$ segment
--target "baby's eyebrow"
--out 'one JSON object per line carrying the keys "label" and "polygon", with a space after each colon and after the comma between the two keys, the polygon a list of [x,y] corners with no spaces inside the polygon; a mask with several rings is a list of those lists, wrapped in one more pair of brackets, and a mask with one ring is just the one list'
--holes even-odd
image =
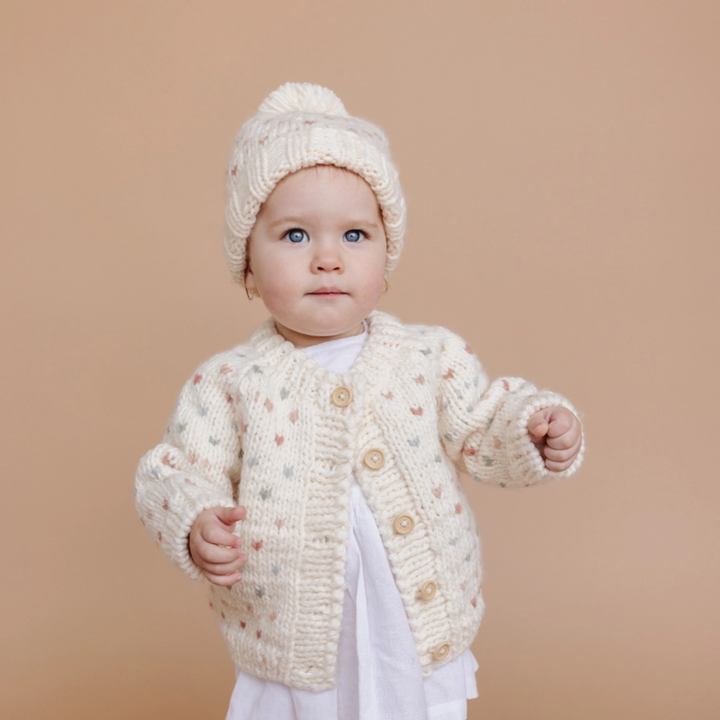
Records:
{"label": "baby's eyebrow", "polygon": [[269,223],[267,227],[272,228],[278,225],[289,223],[300,225],[306,224],[311,221],[309,218],[301,218],[290,216],[279,218]]}
{"label": "baby's eyebrow", "polygon": [[346,222],[349,227],[358,226],[362,226],[367,227],[373,229],[379,229],[380,225],[376,222],[368,219],[353,219]]}
{"label": "baby's eyebrow", "polygon": [[[268,224],[268,228],[273,228],[276,226],[286,224],[295,224],[299,226],[303,226],[317,221],[316,217],[310,217],[285,216],[272,221]],[[341,222],[344,227],[352,228],[358,226],[369,227],[367,228],[378,230],[380,226],[377,222],[364,218],[354,218],[350,219],[345,219]]]}

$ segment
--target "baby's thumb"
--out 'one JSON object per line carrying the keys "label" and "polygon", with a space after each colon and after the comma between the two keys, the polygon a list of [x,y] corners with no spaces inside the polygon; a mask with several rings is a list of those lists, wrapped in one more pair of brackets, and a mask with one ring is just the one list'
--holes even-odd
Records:
{"label": "baby's thumb", "polygon": [[537,413],[529,417],[527,427],[528,432],[534,440],[539,440],[547,434],[549,427],[547,422],[541,414]]}
{"label": "baby's thumb", "polygon": [[236,522],[245,518],[246,510],[243,506],[237,506],[232,508],[226,507],[219,507],[215,509],[216,516],[226,525],[234,525]]}

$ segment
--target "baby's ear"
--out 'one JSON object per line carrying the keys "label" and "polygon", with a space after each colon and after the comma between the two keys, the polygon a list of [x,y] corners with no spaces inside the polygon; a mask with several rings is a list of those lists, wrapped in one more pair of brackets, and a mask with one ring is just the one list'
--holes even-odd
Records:
{"label": "baby's ear", "polygon": [[258,289],[252,273],[248,268],[245,273],[244,281],[245,291],[248,298],[250,301],[256,297],[260,297]]}

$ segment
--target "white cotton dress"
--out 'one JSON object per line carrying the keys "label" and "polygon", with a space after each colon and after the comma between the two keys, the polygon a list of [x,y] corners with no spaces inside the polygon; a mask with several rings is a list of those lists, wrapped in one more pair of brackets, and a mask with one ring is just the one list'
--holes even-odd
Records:
{"label": "white cotton dress", "polygon": [[[226,720],[467,720],[467,700],[478,697],[475,676],[478,665],[470,649],[456,659],[439,667],[427,678],[422,677],[420,663],[404,609],[381,538],[368,503],[357,481],[352,478],[345,596],[338,654],[335,688],[317,692],[302,690],[259,678],[236,668],[237,677]],[[302,350],[324,369],[340,374],[350,370],[367,340],[367,325],[360,335],[321,343]]]}

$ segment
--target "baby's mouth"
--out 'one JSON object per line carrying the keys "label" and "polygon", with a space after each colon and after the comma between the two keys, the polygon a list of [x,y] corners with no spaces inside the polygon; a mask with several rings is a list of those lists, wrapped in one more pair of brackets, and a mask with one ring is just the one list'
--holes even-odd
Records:
{"label": "baby's mouth", "polygon": [[336,296],[349,294],[339,289],[334,287],[322,287],[308,294],[314,295],[325,296]]}

